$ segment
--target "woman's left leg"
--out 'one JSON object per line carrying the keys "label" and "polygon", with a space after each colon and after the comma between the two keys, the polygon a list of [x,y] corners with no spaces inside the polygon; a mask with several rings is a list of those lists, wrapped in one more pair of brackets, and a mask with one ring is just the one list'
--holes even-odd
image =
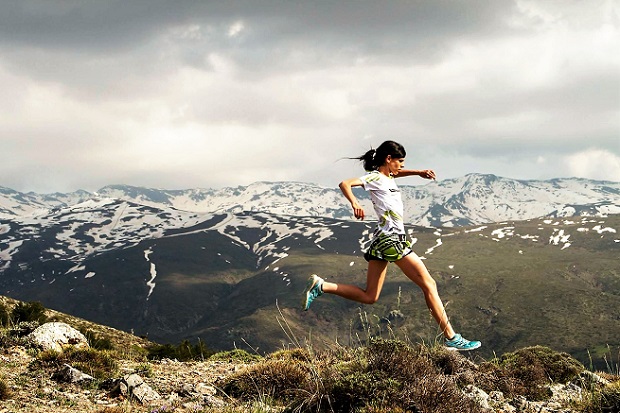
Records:
{"label": "woman's left leg", "polygon": [[353,285],[332,283],[327,281],[323,282],[322,287],[323,292],[337,295],[347,299],[366,304],[373,304],[379,299],[386,276],[388,263],[387,261],[372,260],[368,262],[366,289]]}
{"label": "woman's left leg", "polygon": [[421,259],[416,254],[412,252],[401,259],[395,262],[402,272],[417,285],[420,287],[424,295],[426,303],[432,315],[435,319],[445,337],[449,339],[455,336],[455,334],[438,293],[436,282],[431,276]]}

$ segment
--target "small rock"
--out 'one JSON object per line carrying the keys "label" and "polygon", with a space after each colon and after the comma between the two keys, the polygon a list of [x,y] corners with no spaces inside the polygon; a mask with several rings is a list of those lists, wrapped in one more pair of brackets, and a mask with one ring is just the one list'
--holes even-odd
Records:
{"label": "small rock", "polygon": [[148,404],[156,400],[161,399],[161,396],[155,391],[137,374],[129,374],[120,379],[115,379],[107,380],[102,383],[101,388],[108,390],[111,397],[125,396],[134,398],[143,404]]}
{"label": "small rock", "polygon": [[490,409],[489,399],[489,395],[483,390],[472,385],[468,385],[463,389],[463,393],[469,398],[473,400],[484,409]]}
{"label": "small rock", "polygon": [[508,403],[503,403],[501,406],[499,411],[503,413],[513,413],[517,411],[517,408],[513,406]]}
{"label": "small rock", "polygon": [[128,394],[137,399],[140,403],[145,404],[161,399],[161,396],[148,385],[144,381],[139,375],[135,374],[127,375],[123,379],[127,387]]}
{"label": "small rock", "polygon": [[500,391],[491,391],[489,394],[489,400],[494,403],[503,403],[505,400],[504,394]]}
{"label": "small rock", "polygon": [[214,396],[217,392],[217,390],[212,386],[207,385],[204,383],[198,383],[195,387],[196,392],[197,392],[203,395],[210,396]]}
{"label": "small rock", "polygon": [[203,401],[206,406],[211,407],[215,407],[220,408],[226,406],[226,403],[222,400],[214,396],[204,396]]}
{"label": "small rock", "polygon": [[52,379],[61,382],[74,383],[89,382],[94,380],[94,377],[80,371],[67,364],[64,364],[63,367],[52,375]]}

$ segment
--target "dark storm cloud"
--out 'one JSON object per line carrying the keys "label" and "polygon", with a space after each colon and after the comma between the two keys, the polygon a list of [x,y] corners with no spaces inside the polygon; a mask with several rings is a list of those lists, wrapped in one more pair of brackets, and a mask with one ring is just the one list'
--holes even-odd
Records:
{"label": "dark storm cloud", "polygon": [[[619,105],[618,13],[611,2],[503,0],[439,1],[257,1],[107,0],[0,0],[0,151],[1,185],[32,188],[77,187],[96,189],[112,181],[141,185],[176,187],[246,184],[256,180],[297,179],[329,184],[358,167],[337,159],[357,155],[386,138],[402,140],[415,161],[439,170],[442,177],[481,171],[514,177],[541,178],[575,174],[600,178],[609,174],[620,178]],[[233,175],[216,166],[232,152],[241,166]],[[596,166],[605,160],[610,166],[603,173]]]}
{"label": "dark storm cloud", "polygon": [[[0,17],[0,43],[13,45],[79,53],[106,53],[121,52],[137,47],[169,30],[182,25],[199,24],[216,28],[230,25],[236,20],[246,20],[252,33],[252,40],[238,42],[239,49],[271,50],[277,55],[278,47],[310,46],[326,48],[325,53],[334,50],[344,54],[354,53],[374,55],[391,54],[400,56],[404,49],[426,57],[442,52],[446,40],[456,37],[485,36],[506,28],[503,21],[514,8],[514,3],[506,0],[457,2],[449,1],[393,1],[389,2],[363,1],[278,2],[274,1],[179,1],[160,0],[72,1],[20,0],[16,1],[3,1]],[[221,36],[203,38],[204,46],[223,47]],[[416,55],[405,57],[415,59]]]}

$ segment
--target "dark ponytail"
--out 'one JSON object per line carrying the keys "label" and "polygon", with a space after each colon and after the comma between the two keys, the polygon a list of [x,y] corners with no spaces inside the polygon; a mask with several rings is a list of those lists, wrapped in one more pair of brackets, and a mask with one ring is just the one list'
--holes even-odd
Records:
{"label": "dark ponytail", "polygon": [[361,161],[365,170],[368,171],[376,170],[385,163],[387,156],[391,156],[393,158],[406,158],[406,152],[403,146],[396,142],[392,141],[385,141],[376,149],[371,149],[361,156],[351,159],[357,159]]}

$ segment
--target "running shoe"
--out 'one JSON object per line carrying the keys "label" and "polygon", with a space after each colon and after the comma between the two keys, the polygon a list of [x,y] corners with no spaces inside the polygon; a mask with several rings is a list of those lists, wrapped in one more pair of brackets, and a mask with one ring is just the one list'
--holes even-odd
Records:
{"label": "running shoe", "polygon": [[322,287],[324,280],[320,277],[313,273],[308,279],[304,293],[302,305],[304,311],[307,311],[314,299],[323,294]]}
{"label": "running shoe", "polygon": [[444,347],[448,350],[455,351],[467,351],[476,349],[482,346],[480,341],[471,341],[467,340],[457,333],[451,340],[445,339],[444,343]]}

